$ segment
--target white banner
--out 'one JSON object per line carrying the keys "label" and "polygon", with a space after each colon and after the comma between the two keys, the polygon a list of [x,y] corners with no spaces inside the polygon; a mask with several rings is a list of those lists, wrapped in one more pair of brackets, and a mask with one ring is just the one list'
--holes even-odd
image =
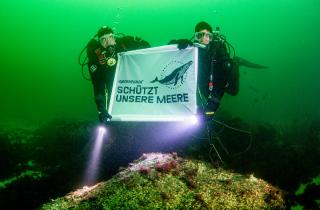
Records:
{"label": "white banner", "polygon": [[176,45],[169,45],[158,47],[145,49],[126,52],[118,54],[118,60],[108,112],[112,115],[112,121],[183,121],[193,116],[196,112],[196,97],[198,57],[198,49],[194,47],[189,47],[183,50],[178,50]]}

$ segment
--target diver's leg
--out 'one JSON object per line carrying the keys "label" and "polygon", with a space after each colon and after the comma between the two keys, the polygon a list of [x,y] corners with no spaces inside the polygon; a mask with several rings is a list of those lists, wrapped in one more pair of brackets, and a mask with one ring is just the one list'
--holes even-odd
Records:
{"label": "diver's leg", "polygon": [[235,65],[240,66],[244,66],[249,68],[260,69],[265,69],[269,67],[263,65],[254,63],[243,58],[239,57],[235,57],[234,60]]}
{"label": "diver's leg", "polygon": [[100,122],[104,122],[109,118],[110,120],[111,116],[107,113],[106,106],[106,78],[103,72],[99,72],[101,74],[97,74],[99,73],[97,72],[93,73],[95,74],[91,74],[92,83],[93,85],[94,97],[99,116],[99,117]]}
{"label": "diver's leg", "polygon": [[106,112],[106,100],[105,87],[103,83],[100,82],[102,81],[98,81],[98,82],[93,83],[94,95],[96,105],[99,115],[99,119],[102,123],[103,119],[102,120],[103,116],[103,114],[101,114]]}
{"label": "diver's leg", "polygon": [[106,91],[106,98],[107,104],[106,102],[107,107],[107,109],[110,104],[111,95],[112,91],[113,83],[113,77],[115,76],[110,75],[112,76],[108,76],[107,80],[106,78],[106,83],[105,85],[106,89],[105,93]]}

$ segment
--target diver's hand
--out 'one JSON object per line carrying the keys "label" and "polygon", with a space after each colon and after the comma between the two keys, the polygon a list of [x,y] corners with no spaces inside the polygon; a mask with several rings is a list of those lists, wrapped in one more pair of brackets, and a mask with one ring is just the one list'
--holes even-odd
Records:
{"label": "diver's hand", "polygon": [[203,122],[208,122],[212,120],[214,116],[214,114],[215,112],[211,110],[208,110],[207,107],[202,108],[198,109],[197,116],[198,114],[199,119]]}
{"label": "diver's hand", "polygon": [[99,119],[101,123],[105,124],[112,119],[112,116],[107,112],[103,112],[99,114]]}
{"label": "diver's hand", "polygon": [[211,121],[213,119],[215,112],[217,108],[217,107],[218,106],[214,105],[209,106],[207,105],[204,110],[204,116],[206,121]]}
{"label": "diver's hand", "polygon": [[209,97],[207,103],[208,104],[204,107],[204,111],[203,112],[206,120],[209,121],[213,119],[215,112],[216,112],[220,105],[220,100],[218,98],[214,97]]}
{"label": "diver's hand", "polygon": [[188,46],[192,46],[193,44],[190,40],[186,39],[181,39],[177,40],[177,46],[179,50],[187,48]]}

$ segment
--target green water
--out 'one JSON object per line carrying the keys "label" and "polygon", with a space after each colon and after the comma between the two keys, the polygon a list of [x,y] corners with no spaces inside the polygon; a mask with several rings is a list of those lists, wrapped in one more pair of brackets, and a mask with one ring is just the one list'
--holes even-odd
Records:
{"label": "green water", "polygon": [[11,1],[5,0],[0,2],[1,29],[1,55],[0,59],[1,73],[0,91],[1,97],[0,109],[1,113],[0,122],[22,121],[27,122],[43,122],[56,118],[64,118],[96,120],[96,109],[93,99],[91,83],[83,79],[77,60],[80,52],[92,35],[103,25],[108,25],[125,34],[140,36],[154,46],[164,45],[174,38],[188,38],[193,35],[194,25],[203,19],[213,26],[219,26],[229,41],[235,47],[237,55],[257,63],[269,66],[268,70],[241,69],[240,93],[237,97],[228,96],[224,97],[221,109],[228,112],[235,117],[240,117],[248,121],[260,121],[278,124],[290,123],[294,121],[307,122],[320,117],[319,82],[320,76],[318,64],[319,59],[320,1],[316,0],[295,1],[283,0],[276,1],[264,0],[257,0],[175,1],[123,1],[82,0],[76,1],[48,0]]}

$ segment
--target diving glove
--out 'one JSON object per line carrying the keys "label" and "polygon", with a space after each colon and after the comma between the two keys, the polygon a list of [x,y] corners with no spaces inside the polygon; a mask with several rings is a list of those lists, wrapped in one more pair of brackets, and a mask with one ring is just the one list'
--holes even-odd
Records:
{"label": "diving glove", "polygon": [[198,116],[200,120],[204,122],[208,122],[212,120],[214,116],[214,114],[215,112],[211,110],[208,110],[205,106],[204,108],[198,109]]}
{"label": "diving glove", "polygon": [[220,97],[219,97],[215,94],[209,94],[207,101],[206,108],[205,106],[206,112],[211,113],[209,112],[214,112],[219,108],[220,104]]}
{"label": "diving glove", "polygon": [[179,50],[187,48],[188,46],[192,46],[193,44],[190,40],[186,39],[181,39],[177,40],[177,46]]}
{"label": "diving glove", "polygon": [[204,112],[204,116],[206,121],[211,121],[213,119],[215,112],[217,109],[216,105],[210,103],[210,104],[209,106],[209,102],[208,105],[205,107]]}
{"label": "diving glove", "polygon": [[106,123],[112,119],[112,116],[107,112],[102,112],[100,113],[99,114],[99,119],[100,123],[106,124]]}
{"label": "diving glove", "polygon": [[179,50],[187,48],[188,46],[192,46],[193,44],[190,40],[186,39],[180,39],[178,40],[172,40],[168,43],[171,44],[177,44],[177,46]]}
{"label": "diving glove", "polygon": [[204,109],[204,115],[206,119],[207,121],[208,119],[208,121],[212,119],[216,111],[219,107],[220,105],[220,101],[217,97],[213,96],[209,96],[207,103],[207,104]]}

